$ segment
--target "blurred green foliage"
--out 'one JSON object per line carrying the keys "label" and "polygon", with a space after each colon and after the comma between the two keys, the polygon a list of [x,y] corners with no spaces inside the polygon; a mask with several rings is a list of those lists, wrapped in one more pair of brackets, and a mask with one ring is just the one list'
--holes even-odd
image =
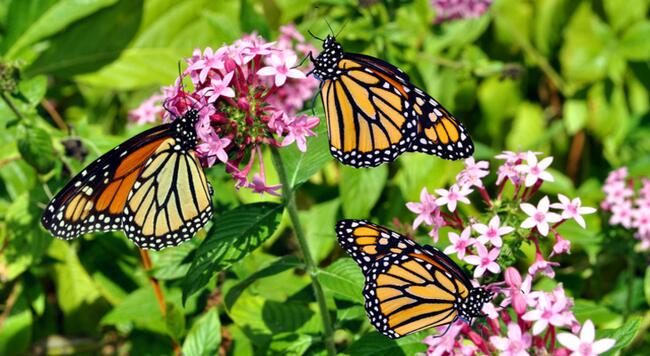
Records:
{"label": "blurred green foliage", "polygon": [[[143,128],[126,125],[126,113],[161,86],[171,84],[178,72],[178,62],[195,48],[218,47],[254,30],[273,41],[282,24],[295,23],[302,33],[328,34],[327,18],[347,50],[377,56],[399,66],[465,123],[477,143],[477,158],[488,159],[501,150],[538,150],[554,156],[556,183],[545,185],[546,192],[580,196],[586,205],[598,206],[602,178],[613,168],[626,164],[634,175],[650,175],[650,22],[646,0],[496,0],[486,16],[433,26],[434,13],[427,0],[406,1],[300,0],[181,1],[161,0],[1,0],[0,7],[1,100],[0,109],[0,354],[41,353],[173,354],[175,347],[188,355],[231,354],[323,354],[322,329],[312,291],[286,217],[276,200],[258,204],[259,198],[236,190],[218,165],[207,173],[215,189],[216,216],[208,232],[178,247],[151,254],[154,270],[143,269],[137,249],[120,233],[93,234],[71,242],[55,241],[38,223],[47,199],[86,163]],[[323,124],[304,155],[292,147],[281,152],[297,194],[303,223],[334,322],[338,350],[352,354],[410,354],[425,349],[418,334],[393,342],[374,332],[364,316],[361,294],[363,278],[357,267],[336,247],[333,226],[338,217],[366,218],[388,225],[395,219],[411,222],[403,203],[418,199],[421,187],[438,188],[450,182],[462,165],[419,154],[406,154],[391,165],[372,170],[357,170],[339,166],[329,156]],[[595,216],[589,216],[587,231],[563,225],[560,233],[573,242],[573,253],[563,259],[558,278],[576,299],[576,314],[580,320],[591,319],[601,328],[619,328],[617,338],[629,353],[650,354],[650,271],[647,257],[611,236],[618,236]],[[164,313],[159,308],[149,276],[159,279],[167,302]],[[90,153],[83,163],[73,157],[80,154],[64,143],[72,137]]]}

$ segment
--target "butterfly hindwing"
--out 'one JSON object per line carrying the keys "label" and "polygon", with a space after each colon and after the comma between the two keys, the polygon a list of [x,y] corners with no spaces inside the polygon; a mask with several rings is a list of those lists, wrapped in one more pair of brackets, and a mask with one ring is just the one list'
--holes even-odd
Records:
{"label": "butterfly hindwing", "polygon": [[468,133],[462,124],[441,105],[434,99],[417,87],[413,87],[411,100],[414,109],[418,118],[418,135],[409,148],[409,151],[422,152],[430,154],[434,154],[442,158],[450,160],[456,160],[470,157],[474,151],[474,146]]}

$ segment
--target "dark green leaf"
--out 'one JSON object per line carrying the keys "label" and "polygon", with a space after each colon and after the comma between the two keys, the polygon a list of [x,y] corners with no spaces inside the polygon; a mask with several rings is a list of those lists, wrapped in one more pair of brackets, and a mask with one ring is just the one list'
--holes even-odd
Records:
{"label": "dark green leaf", "polygon": [[352,355],[384,355],[388,356],[409,355],[413,355],[417,353],[422,353],[426,351],[426,345],[421,341],[424,337],[422,333],[410,335],[396,340],[391,339],[379,333],[373,331],[364,335],[347,349],[346,352]]}
{"label": "dark green leaf", "polygon": [[142,16],[143,0],[121,0],[117,4],[103,9],[84,19],[71,25],[63,32],[59,33],[51,38],[49,48],[33,63],[26,70],[27,75],[31,76],[42,73],[54,74],[62,76],[69,76],[94,71],[115,60],[137,32]]}
{"label": "dark green leaf", "polygon": [[263,16],[256,11],[250,0],[240,0],[240,21],[243,32],[250,33],[255,31],[265,38],[269,38],[270,33],[270,29],[268,24]]}
{"label": "dark green leaf", "polygon": [[644,292],[647,304],[650,306],[650,267],[647,267],[645,272],[644,283]]}
{"label": "dark green leaf", "polygon": [[194,322],[183,344],[182,349],[183,354],[189,356],[201,356],[214,355],[221,344],[221,325],[218,312],[216,308],[211,308]]}
{"label": "dark green leaf", "polygon": [[274,233],[281,219],[283,208],[282,204],[268,203],[254,203],[240,206],[221,215],[214,219],[214,224],[206,238],[199,247],[194,260],[183,282],[183,303],[192,294],[203,288],[210,278],[220,271],[241,259],[257,248]]}
{"label": "dark green leaf", "polygon": [[286,256],[279,258],[266,267],[265,267],[249,276],[245,279],[234,286],[230,288],[225,298],[225,304],[227,308],[231,308],[245,289],[257,280],[265,277],[272,276],[285,271],[303,265],[296,256]]}

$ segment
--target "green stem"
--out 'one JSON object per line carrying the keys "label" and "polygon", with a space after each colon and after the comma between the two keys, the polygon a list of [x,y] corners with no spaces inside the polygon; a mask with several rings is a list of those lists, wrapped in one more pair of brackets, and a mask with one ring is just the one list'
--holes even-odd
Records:
{"label": "green stem", "polygon": [[324,341],[329,355],[336,355],[336,350],[334,342],[332,324],[323,290],[318,280],[318,268],[312,257],[304,231],[301,226],[293,192],[293,188],[289,182],[282,159],[276,147],[271,147],[272,159],[282,185],[283,199],[295,232],[307,270],[311,278],[311,282],[319,309],[320,315],[324,330]]}
{"label": "green stem", "polygon": [[19,119],[23,120],[25,118],[24,117],[20,111],[14,105],[12,101],[7,97],[6,93],[2,92],[1,91],[0,95],[3,100],[8,106],[16,115]]}
{"label": "green stem", "polygon": [[626,303],[624,311],[624,321],[628,321],[627,320],[631,312],[632,306],[632,298],[634,291],[635,269],[635,254],[632,246],[628,246],[628,264],[627,269],[629,281],[628,283],[627,290]]}

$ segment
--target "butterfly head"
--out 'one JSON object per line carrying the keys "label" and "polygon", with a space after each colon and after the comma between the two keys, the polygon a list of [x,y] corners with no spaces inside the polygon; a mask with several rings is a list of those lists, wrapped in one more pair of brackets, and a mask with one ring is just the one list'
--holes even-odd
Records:
{"label": "butterfly head", "polygon": [[195,126],[198,121],[199,117],[199,111],[195,109],[188,109],[183,116],[177,117],[174,121],[174,126],[178,137],[180,141],[181,147],[186,150],[190,150],[194,149],[197,143],[197,136]]}
{"label": "butterfly head", "polygon": [[336,79],[341,73],[338,67],[338,63],[343,57],[343,51],[341,45],[336,40],[335,36],[328,35],[323,41],[323,51],[313,60],[314,68],[313,73],[315,77],[321,80]]}
{"label": "butterfly head", "polygon": [[485,303],[491,301],[494,296],[494,293],[483,288],[474,288],[471,289],[468,297],[463,299],[458,302],[459,318],[467,322],[471,322],[474,318],[484,316],[482,309]]}

